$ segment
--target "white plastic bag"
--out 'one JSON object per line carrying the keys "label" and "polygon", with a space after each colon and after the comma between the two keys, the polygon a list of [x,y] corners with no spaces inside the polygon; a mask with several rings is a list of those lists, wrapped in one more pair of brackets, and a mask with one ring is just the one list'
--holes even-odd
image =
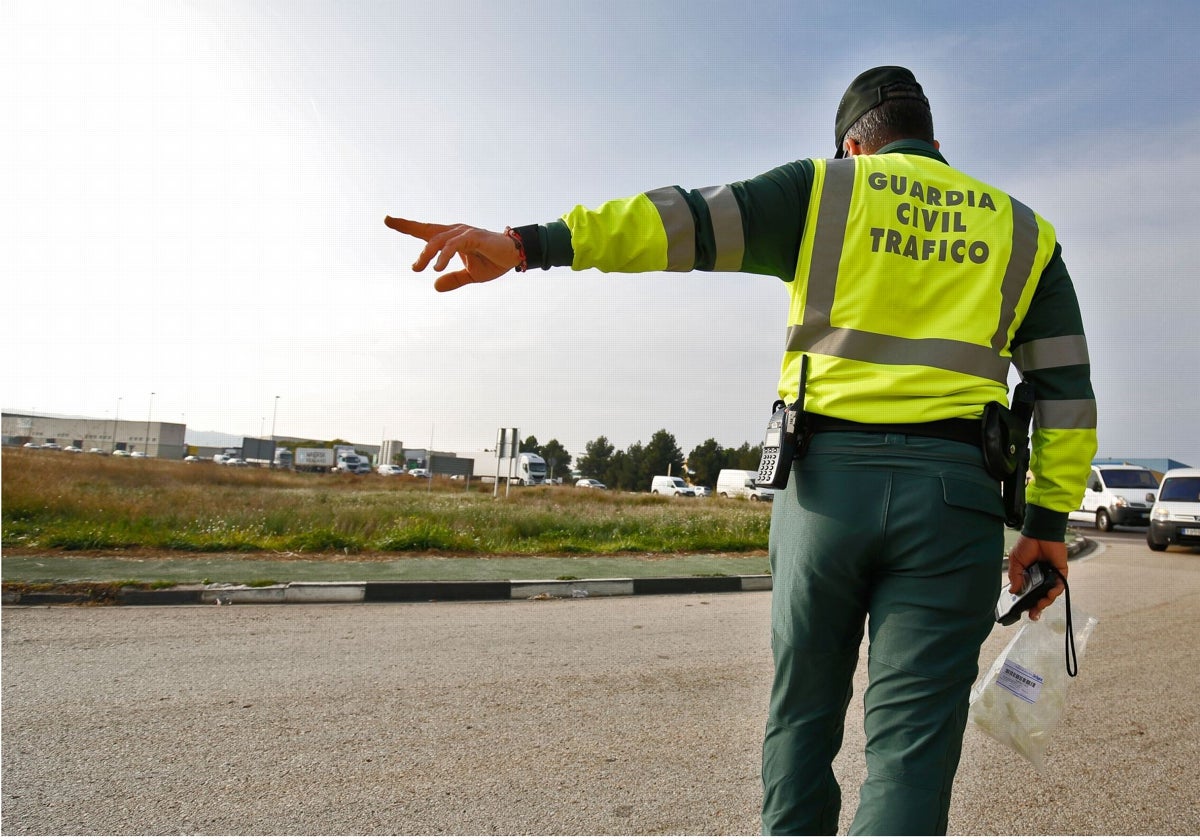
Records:
{"label": "white plastic bag", "polygon": [[[970,697],[970,718],[981,730],[1000,743],[1011,747],[1041,773],[1045,772],[1044,755],[1054,731],[1061,721],[1071,680],[1066,667],[1066,651],[1067,610],[1061,598],[1044,611],[1039,621],[1031,621],[1026,617],[1016,635],[987,672],[977,680]],[[1072,608],[1075,661],[1082,660],[1088,639],[1097,622],[1096,618]]]}

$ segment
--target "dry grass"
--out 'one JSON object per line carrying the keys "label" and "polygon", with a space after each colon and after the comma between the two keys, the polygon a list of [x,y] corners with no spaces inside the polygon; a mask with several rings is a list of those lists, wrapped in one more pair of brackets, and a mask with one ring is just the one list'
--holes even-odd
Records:
{"label": "dry grass", "polygon": [[6,448],[3,452],[3,547],[65,550],[148,549],[191,552],[324,551],[350,552],[439,552],[473,554],[610,554],[632,552],[737,552],[766,548],[770,506],[716,499],[669,499],[650,495],[587,491],[569,487],[513,488],[509,498],[492,499],[491,487],[436,479],[430,492],[427,481],[401,477],[299,474],[255,468],[233,468],[212,464],[110,458],[95,455]]}

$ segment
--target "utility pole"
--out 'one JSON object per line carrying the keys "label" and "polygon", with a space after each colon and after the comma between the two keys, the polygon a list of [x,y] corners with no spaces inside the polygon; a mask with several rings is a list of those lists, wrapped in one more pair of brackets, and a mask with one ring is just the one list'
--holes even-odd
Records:
{"label": "utility pole", "polygon": [[116,445],[117,430],[119,421],[119,410],[122,397],[117,397],[117,405],[114,417],[112,444],[110,451],[115,451]]}
{"label": "utility pole", "polygon": [[149,451],[150,431],[153,399],[156,393],[151,391],[150,395],[145,439],[144,444],[144,454],[149,457]]}
{"label": "utility pole", "polygon": [[271,463],[271,469],[274,469],[276,464],[276,457],[275,434],[277,411],[278,407],[279,395],[275,395],[274,400],[271,429],[272,454]]}

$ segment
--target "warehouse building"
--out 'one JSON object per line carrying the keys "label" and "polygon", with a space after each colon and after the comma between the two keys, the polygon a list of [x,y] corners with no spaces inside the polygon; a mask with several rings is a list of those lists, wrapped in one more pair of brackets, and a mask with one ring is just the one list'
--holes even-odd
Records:
{"label": "warehouse building", "polygon": [[95,448],[107,453],[119,450],[144,452],[147,456],[168,459],[182,459],[186,453],[185,437],[186,425],[177,423],[53,416],[17,413],[3,413],[0,431],[5,445],[43,444],[50,443],[63,447],[74,446],[86,452]]}

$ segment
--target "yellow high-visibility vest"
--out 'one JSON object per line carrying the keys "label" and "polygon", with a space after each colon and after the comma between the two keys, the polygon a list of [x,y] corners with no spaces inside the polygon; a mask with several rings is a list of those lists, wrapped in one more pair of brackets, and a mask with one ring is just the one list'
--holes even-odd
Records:
{"label": "yellow high-visibility vest", "polygon": [[1050,224],[1011,196],[929,157],[890,154],[835,160],[814,159],[814,185],[790,299],[787,342],[779,384],[780,397],[791,403],[798,391],[800,356],[810,356],[805,409],[815,413],[863,423],[910,423],[979,416],[987,401],[1006,402],[1011,339],[1026,313],[1040,276],[1054,254],[1055,234]]}

